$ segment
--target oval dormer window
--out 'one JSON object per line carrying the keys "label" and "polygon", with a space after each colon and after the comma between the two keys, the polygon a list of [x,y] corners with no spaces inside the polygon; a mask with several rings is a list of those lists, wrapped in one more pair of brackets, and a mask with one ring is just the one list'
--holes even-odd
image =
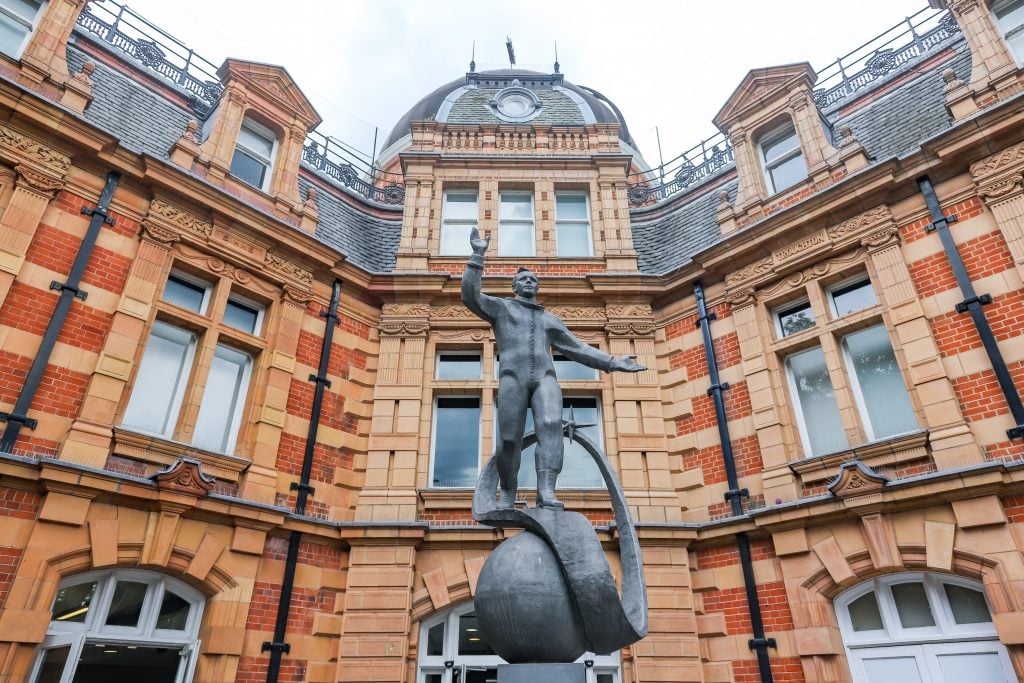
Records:
{"label": "oval dormer window", "polygon": [[542,104],[536,94],[529,90],[522,87],[516,82],[512,86],[499,91],[490,103],[492,109],[497,117],[504,121],[515,123],[529,121],[540,113]]}

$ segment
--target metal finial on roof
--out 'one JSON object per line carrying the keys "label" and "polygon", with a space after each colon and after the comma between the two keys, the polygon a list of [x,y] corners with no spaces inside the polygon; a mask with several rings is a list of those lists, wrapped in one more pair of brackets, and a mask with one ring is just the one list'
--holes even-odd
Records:
{"label": "metal finial on roof", "polygon": [[510,66],[514,67],[516,62],[515,58],[515,54],[513,44],[511,38],[507,36],[506,39],[506,46],[510,63]]}
{"label": "metal finial on roof", "polygon": [[557,40],[554,44],[555,50],[554,73],[556,74],[560,73],[560,66],[558,58],[557,45]]}
{"label": "metal finial on roof", "polygon": [[471,73],[475,71],[476,66],[475,61],[475,39],[472,43],[471,62],[470,60],[469,70]]}

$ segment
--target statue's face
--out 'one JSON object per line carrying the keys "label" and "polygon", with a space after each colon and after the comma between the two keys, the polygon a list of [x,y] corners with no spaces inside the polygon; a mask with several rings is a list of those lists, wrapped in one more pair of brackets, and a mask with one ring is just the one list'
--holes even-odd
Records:
{"label": "statue's face", "polygon": [[529,271],[523,271],[516,275],[513,282],[513,290],[517,297],[532,300],[535,298],[539,288],[539,282],[537,276],[533,273]]}

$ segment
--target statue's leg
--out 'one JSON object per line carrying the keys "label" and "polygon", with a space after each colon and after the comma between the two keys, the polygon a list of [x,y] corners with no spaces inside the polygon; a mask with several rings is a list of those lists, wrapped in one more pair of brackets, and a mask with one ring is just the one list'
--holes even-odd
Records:
{"label": "statue's leg", "polygon": [[564,505],[555,496],[556,481],[563,465],[562,394],[557,380],[553,374],[548,374],[542,378],[532,397],[532,407],[538,443],[536,453],[537,483],[537,507],[556,509],[563,509]]}
{"label": "statue's leg", "polygon": [[498,448],[495,456],[497,460],[496,466],[499,474],[500,497],[498,505],[498,509],[508,509],[514,507],[518,488],[518,472],[520,467],[522,444],[524,434],[529,397],[528,389],[524,382],[509,374],[505,374],[500,377],[496,403],[498,426]]}

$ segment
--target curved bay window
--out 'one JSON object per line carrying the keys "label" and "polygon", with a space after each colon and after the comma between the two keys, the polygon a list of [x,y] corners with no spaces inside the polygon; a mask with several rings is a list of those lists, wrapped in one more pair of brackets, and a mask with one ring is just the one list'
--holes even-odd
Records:
{"label": "curved bay window", "polygon": [[[495,683],[497,679],[497,666],[506,662],[493,652],[480,635],[472,603],[468,603],[426,620],[421,625],[419,638],[417,683]],[[586,653],[577,661],[587,665],[587,683],[621,683],[618,653],[603,656]]]}
{"label": "curved bay window", "polygon": [[187,683],[191,680],[197,657],[198,643],[197,636],[205,599],[199,592],[176,580],[153,572],[130,570],[117,570],[89,573],[67,578],[60,583],[52,608],[52,621],[40,649],[30,680],[34,683],[87,683],[111,681],[145,680],[149,683]]}
{"label": "curved bay window", "polygon": [[980,583],[948,575],[912,573],[900,573],[868,581],[845,592],[836,600],[837,616],[847,651],[854,681],[858,683],[956,683],[963,681],[1009,682],[1017,680],[1005,648],[998,640],[988,604]]}

